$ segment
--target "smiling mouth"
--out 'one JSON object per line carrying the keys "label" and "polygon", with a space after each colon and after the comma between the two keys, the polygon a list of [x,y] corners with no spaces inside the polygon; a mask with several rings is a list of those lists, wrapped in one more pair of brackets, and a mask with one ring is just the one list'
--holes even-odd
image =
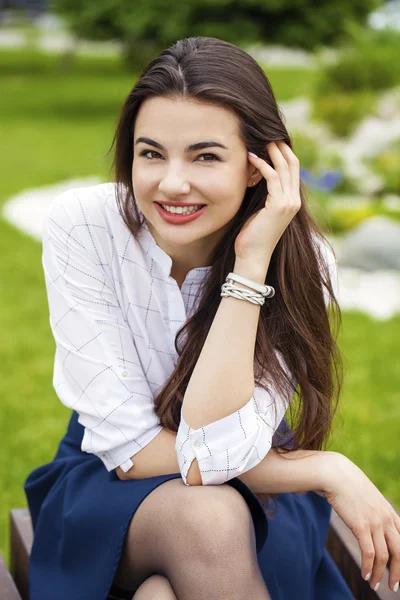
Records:
{"label": "smiling mouth", "polygon": [[194,210],[190,210],[182,212],[169,211],[163,208],[164,207],[160,204],[156,202],[154,203],[158,206],[157,210],[161,217],[166,221],[170,223],[176,224],[180,224],[188,223],[200,217],[207,210],[207,205],[199,206],[201,207]]}
{"label": "smiling mouth", "polygon": [[[175,205],[171,205],[167,204],[163,205],[162,203],[154,202],[159,206],[164,210],[165,210],[171,214],[192,214],[200,210],[207,205],[204,204],[197,204]],[[177,211],[177,209],[182,207],[183,211]],[[173,209],[175,210],[168,210]]]}
{"label": "smiling mouth", "polygon": [[183,204],[185,203],[179,204],[171,204],[158,202],[154,202],[157,204],[161,206],[166,205],[164,206],[175,207],[187,207],[189,208],[195,206],[199,206],[201,207],[206,205],[203,203],[191,203]]}

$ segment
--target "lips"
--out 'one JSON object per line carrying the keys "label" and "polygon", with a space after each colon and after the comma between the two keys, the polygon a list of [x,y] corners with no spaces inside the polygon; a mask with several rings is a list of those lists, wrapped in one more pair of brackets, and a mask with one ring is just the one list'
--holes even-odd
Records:
{"label": "lips", "polygon": [[199,218],[207,210],[207,205],[203,205],[202,207],[197,210],[189,212],[185,214],[181,212],[169,211],[163,208],[159,203],[155,202],[157,208],[156,209],[161,217],[167,222],[173,224],[184,224],[189,223]]}

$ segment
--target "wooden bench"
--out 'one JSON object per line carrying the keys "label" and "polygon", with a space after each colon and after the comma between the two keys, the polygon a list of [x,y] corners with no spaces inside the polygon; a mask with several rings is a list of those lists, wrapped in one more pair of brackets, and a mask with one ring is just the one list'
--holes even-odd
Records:
{"label": "wooden bench", "polygon": [[[333,509],[326,547],[344,577],[356,600],[393,600],[394,596],[388,585],[388,567],[386,569],[378,591],[374,592],[361,576],[361,553],[357,539],[336,513]],[[10,569],[20,596],[14,586],[11,577],[7,577],[7,573],[1,575],[3,593],[0,597],[2,600],[29,600],[28,587],[28,563],[33,539],[32,526],[28,509],[12,509],[10,513]],[[109,596],[110,600],[115,596]]]}
{"label": "wooden bench", "polygon": [[1,600],[21,600],[21,597],[19,593],[12,577],[4,561],[3,557],[0,552],[0,596]]}

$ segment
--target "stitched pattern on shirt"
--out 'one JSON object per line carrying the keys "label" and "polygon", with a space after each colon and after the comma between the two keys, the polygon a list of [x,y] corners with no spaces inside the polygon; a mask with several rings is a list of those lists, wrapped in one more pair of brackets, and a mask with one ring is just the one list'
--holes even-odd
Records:
{"label": "stitched pattern on shirt", "polygon": [[86,215],[81,202],[75,192],[74,194],[78,201],[81,209],[83,218],[84,218],[86,227],[91,241],[97,257],[98,259],[99,264],[101,264],[100,256],[96,245],[93,238],[92,232],[90,226],[87,221]]}
{"label": "stitched pattern on shirt", "polygon": [[[154,429],[161,426],[153,405],[157,391],[170,376],[177,363],[177,354],[172,342],[177,331],[195,311],[210,266],[191,270],[180,289],[171,276],[172,260],[156,243],[145,221],[134,238],[118,209],[115,183],[106,183],[64,192],[56,199],[45,223],[43,242],[43,257],[49,301],[50,323],[56,343],[54,388],[65,405],[79,412],[80,422],[85,428],[85,450],[98,455],[109,470],[131,458],[137,446],[142,447],[154,437]],[[256,448],[247,423],[254,429],[253,414],[236,411],[238,418],[229,421],[235,430],[224,431],[224,419],[219,419],[219,427],[203,428],[203,453],[210,483],[214,472],[216,481],[232,474],[249,459],[255,464],[265,450],[279,420],[283,417],[290,399],[279,395],[273,388],[266,390],[256,385],[251,405],[254,414],[258,414],[269,430]],[[182,473],[193,459],[189,433],[182,422],[178,426],[176,449]],[[243,444],[243,460],[239,444]],[[235,471],[232,460],[239,465]]]}
{"label": "stitched pattern on shirt", "polygon": [[[227,472],[227,480],[231,479],[230,473],[241,472],[240,465],[246,460],[248,460],[248,455],[244,456],[237,467],[229,467],[229,463],[226,468],[218,469],[204,469],[202,466],[201,471],[203,473],[216,473]],[[261,462],[262,458],[259,456],[257,446],[252,446],[251,450],[255,452],[258,461]],[[229,450],[226,450],[227,455]],[[200,460],[199,465],[200,466]]]}

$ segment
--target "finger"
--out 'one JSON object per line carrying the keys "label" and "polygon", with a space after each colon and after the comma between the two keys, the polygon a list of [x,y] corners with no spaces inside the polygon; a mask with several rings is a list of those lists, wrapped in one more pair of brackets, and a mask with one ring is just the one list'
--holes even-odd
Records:
{"label": "finger", "polygon": [[370,581],[370,586],[373,590],[379,582],[380,583],[385,571],[389,557],[389,555],[384,533],[382,526],[381,525],[372,530],[372,536],[375,549],[375,557],[373,570],[372,575]]}
{"label": "finger", "polygon": [[291,197],[292,193],[292,186],[290,169],[288,164],[276,141],[267,144],[267,149],[270,157],[275,169],[279,175],[283,192],[287,197]]}
{"label": "finger", "polygon": [[375,555],[375,550],[370,529],[366,528],[362,532],[357,535],[358,540],[361,552],[361,574],[364,580],[369,573],[370,575],[369,582],[371,580],[374,563]]}
{"label": "finger", "polygon": [[248,155],[249,160],[261,173],[267,181],[267,185],[268,195],[274,198],[278,199],[283,196],[283,192],[279,175],[275,169],[270,166],[265,160],[259,157],[255,157]]}
{"label": "finger", "polygon": [[294,153],[288,144],[283,141],[278,141],[277,143],[280,150],[283,155],[288,163],[291,177],[291,193],[296,197],[300,195],[300,162],[298,158]]}
{"label": "finger", "polygon": [[385,535],[386,541],[391,557],[389,573],[389,586],[392,590],[395,584],[400,581],[400,536],[395,526],[393,525],[385,531]]}

